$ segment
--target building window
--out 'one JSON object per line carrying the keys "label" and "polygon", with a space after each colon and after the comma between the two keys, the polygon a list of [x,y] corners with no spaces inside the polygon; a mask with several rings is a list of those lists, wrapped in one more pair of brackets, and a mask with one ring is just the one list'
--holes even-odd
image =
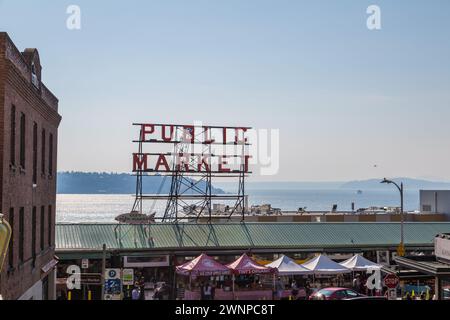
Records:
{"label": "building window", "polygon": [[10,124],[11,135],[10,136],[10,161],[11,165],[15,166],[16,164],[16,114],[16,107],[13,105],[11,109]]}
{"label": "building window", "polygon": [[9,265],[12,268],[14,265],[14,238],[15,234],[14,229],[14,208],[10,208],[9,213],[9,221],[8,221],[11,227],[12,232],[9,247],[8,257]]}
{"label": "building window", "polygon": [[49,175],[52,176],[53,174],[53,134],[50,134],[49,137]]}
{"label": "building window", "polygon": [[26,148],[25,143],[26,145],[26,139],[25,135],[26,133],[26,129],[25,127],[26,123],[25,114],[23,113],[21,113],[20,126],[20,167],[21,165],[22,169],[25,169],[25,162],[26,158],[25,157]]}
{"label": "building window", "polygon": [[24,226],[25,220],[25,212],[24,207],[21,207],[19,213],[19,262],[22,263],[24,262],[24,244],[25,236],[24,232],[25,230]]}
{"label": "building window", "polygon": [[38,123],[34,122],[33,129],[33,184],[37,184],[37,169],[38,151],[38,133],[37,124]]}
{"label": "building window", "polygon": [[36,207],[33,207],[32,210],[32,245],[31,243],[32,251],[32,256],[34,260],[36,256],[36,248],[37,222],[37,211]]}
{"label": "building window", "polygon": [[52,205],[48,206],[48,246],[51,247],[52,245],[52,236],[53,224],[52,209]]}
{"label": "building window", "polygon": [[44,177],[45,173],[45,165],[46,147],[46,133],[45,129],[43,129],[41,135],[42,146],[41,151],[41,173]]}
{"label": "building window", "polygon": [[45,245],[44,236],[45,238],[45,207],[43,206],[41,206],[40,223],[40,247],[41,251],[44,251]]}

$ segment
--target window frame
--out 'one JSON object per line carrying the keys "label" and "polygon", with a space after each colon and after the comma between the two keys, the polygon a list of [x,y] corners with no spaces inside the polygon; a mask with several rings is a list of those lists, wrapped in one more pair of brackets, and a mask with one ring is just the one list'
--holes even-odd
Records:
{"label": "window frame", "polygon": [[45,250],[45,238],[44,240],[45,234],[45,206],[41,206],[40,221],[40,248],[41,252]]}
{"label": "window frame", "polygon": [[21,207],[19,211],[19,262],[20,264],[24,263],[25,259],[25,211],[25,207]]}
{"label": "window frame", "polygon": [[33,170],[32,174],[33,184],[36,185],[37,185],[37,174],[38,150],[38,126],[36,122],[34,122],[33,125]]}
{"label": "window frame", "polygon": [[22,112],[21,111],[20,124],[20,164],[21,168],[25,170],[26,168],[26,115]]}
{"label": "window frame", "polygon": [[16,107],[14,104],[11,106],[10,123],[10,164],[13,166],[17,165],[16,164]]}
{"label": "window frame", "polygon": [[10,268],[13,268],[15,264],[14,263],[14,256],[15,252],[14,247],[15,242],[14,240],[15,234],[14,230],[15,226],[15,217],[14,215],[15,211],[13,207],[12,206],[9,210],[8,224],[9,222],[11,229],[11,237],[10,242],[8,248],[9,248],[8,253],[8,263]]}

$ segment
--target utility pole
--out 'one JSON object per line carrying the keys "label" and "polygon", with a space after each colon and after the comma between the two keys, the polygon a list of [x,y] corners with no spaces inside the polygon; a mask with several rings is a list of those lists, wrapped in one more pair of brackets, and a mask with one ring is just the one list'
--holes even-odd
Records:
{"label": "utility pole", "polygon": [[106,244],[103,244],[102,253],[102,267],[101,282],[102,280],[101,300],[104,300],[105,286],[105,282],[106,264]]}

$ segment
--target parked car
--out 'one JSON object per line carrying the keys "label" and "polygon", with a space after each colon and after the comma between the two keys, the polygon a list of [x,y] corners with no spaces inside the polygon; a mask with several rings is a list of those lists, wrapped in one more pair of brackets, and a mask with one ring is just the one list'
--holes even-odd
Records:
{"label": "parked car", "polygon": [[337,288],[332,287],[328,288],[325,288],[321,289],[314,293],[308,298],[311,300],[343,300],[361,297],[367,297],[364,295],[360,294],[354,290],[346,288]]}
{"label": "parked car", "polygon": [[443,293],[443,300],[450,300],[450,288],[444,288]]}
{"label": "parked car", "polygon": [[347,298],[342,300],[349,300],[353,301],[364,300],[375,300],[382,301],[387,300],[389,299],[385,296],[358,296],[360,297],[351,298]]}

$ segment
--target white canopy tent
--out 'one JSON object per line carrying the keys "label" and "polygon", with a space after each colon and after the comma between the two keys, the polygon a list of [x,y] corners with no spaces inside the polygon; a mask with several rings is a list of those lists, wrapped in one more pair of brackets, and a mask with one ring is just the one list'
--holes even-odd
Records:
{"label": "white canopy tent", "polygon": [[324,255],[321,255],[301,265],[303,267],[307,269],[312,271],[314,275],[333,275],[338,274],[351,273],[351,270],[335,262]]}
{"label": "white canopy tent", "polygon": [[298,264],[293,260],[287,256],[283,255],[277,260],[271,263],[266,265],[266,267],[278,269],[278,274],[282,276],[297,275],[304,275],[313,274],[313,271],[307,269]]}
{"label": "white canopy tent", "polygon": [[339,264],[353,271],[365,271],[369,268],[381,268],[381,265],[379,265],[369,260],[358,254],[351,258]]}

